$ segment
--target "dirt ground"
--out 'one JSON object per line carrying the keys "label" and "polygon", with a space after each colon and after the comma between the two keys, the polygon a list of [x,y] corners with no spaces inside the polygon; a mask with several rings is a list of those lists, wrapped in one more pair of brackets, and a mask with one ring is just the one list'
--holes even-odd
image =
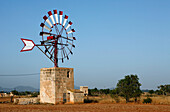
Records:
{"label": "dirt ground", "polygon": [[170,112],[170,105],[160,105],[142,104],[106,104],[94,103],[91,103],[87,104],[81,104],[59,105],[54,105],[46,104],[42,105],[44,104],[34,105],[23,105],[5,104],[0,104],[0,112]]}
{"label": "dirt ground", "polygon": [[58,105],[46,104],[28,105],[15,105],[11,103],[10,102],[10,97],[3,97],[5,98],[0,98],[0,112],[170,112],[170,106],[169,104],[165,105],[149,104],[143,104],[127,103],[129,104],[123,103],[108,103],[104,102],[98,103],[94,103],[76,104],[68,104]]}

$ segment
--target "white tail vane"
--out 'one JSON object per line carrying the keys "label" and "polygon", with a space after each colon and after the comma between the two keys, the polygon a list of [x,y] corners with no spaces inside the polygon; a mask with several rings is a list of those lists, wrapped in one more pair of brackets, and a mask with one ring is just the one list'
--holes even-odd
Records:
{"label": "white tail vane", "polygon": [[50,31],[51,33],[52,30],[47,26],[43,23],[41,23],[40,26]]}
{"label": "white tail vane", "polygon": [[59,11],[60,20],[60,24],[61,26],[62,22],[63,11]]}
{"label": "white tail vane", "polygon": [[69,22],[65,29],[66,30],[73,24],[70,20]]}
{"label": "white tail vane", "polygon": [[73,30],[72,28],[71,30],[67,32],[67,34],[75,32],[74,28]]}
{"label": "white tail vane", "polygon": [[48,12],[50,18],[51,18],[52,21],[55,26],[55,22],[51,11]]}
{"label": "white tail vane", "polygon": [[35,45],[33,41],[28,39],[25,39],[21,38],[22,42],[23,40],[24,45],[23,49],[19,52],[29,51],[33,49]]}
{"label": "white tail vane", "polygon": [[74,37],[67,37],[70,39],[76,40],[76,38]]}
{"label": "white tail vane", "polygon": [[68,18],[68,16],[66,14],[64,18],[63,27],[64,27]]}
{"label": "white tail vane", "polygon": [[56,20],[57,25],[58,23],[58,17],[57,10],[52,10],[54,11],[54,15]]}
{"label": "white tail vane", "polygon": [[47,16],[44,16],[43,19],[49,24],[52,29],[53,27],[53,26],[49,20]]}

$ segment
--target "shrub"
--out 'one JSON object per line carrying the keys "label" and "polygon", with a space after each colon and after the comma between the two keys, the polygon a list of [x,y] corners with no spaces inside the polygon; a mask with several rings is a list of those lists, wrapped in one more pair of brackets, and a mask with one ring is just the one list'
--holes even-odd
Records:
{"label": "shrub", "polygon": [[119,97],[120,96],[116,95],[111,94],[110,96],[117,102],[115,103],[119,103],[120,101]]}
{"label": "shrub", "polygon": [[32,93],[31,94],[32,97],[37,97],[39,94],[39,92],[34,92]]}
{"label": "shrub", "polygon": [[84,99],[84,103],[98,103],[98,101],[96,100]]}
{"label": "shrub", "polygon": [[152,99],[148,97],[149,98],[143,99],[143,103],[147,103],[145,104],[149,103],[152,103]]}

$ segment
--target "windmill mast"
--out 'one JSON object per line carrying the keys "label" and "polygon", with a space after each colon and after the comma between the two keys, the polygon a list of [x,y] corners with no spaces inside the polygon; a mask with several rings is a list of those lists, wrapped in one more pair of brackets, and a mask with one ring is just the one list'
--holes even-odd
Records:
{"label": "windmill mast", "polygon": [[58,37],[57,40],[55,42],[54,48],[55,46],[54,55],[54,66],[57,67],[58,67],[58,49],[57,45],[58,41]]}

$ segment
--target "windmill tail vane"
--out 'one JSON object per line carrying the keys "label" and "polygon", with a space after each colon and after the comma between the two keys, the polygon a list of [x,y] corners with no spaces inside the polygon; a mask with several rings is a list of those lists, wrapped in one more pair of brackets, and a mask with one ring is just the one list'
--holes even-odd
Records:
{"label": "windmill tail vane", "polygon": [[73,48],[75,48],[75,46],[74,41],[77,39],[73,36],[73,32],[74,34],[75,30],[71,28],[72,24],[74,24],[70,21],[68,21],[68,17],[67,15],[63,16],[63,11],[59,11],[59,15],[58,16],[57,10],[53,10],[53,14],[50,10],[47,17],[46,14],[43,18],[44,20],[45,21],[41,23],[40,26],[42,29],[41,33],[40,31],[40,37],[41,35],[42,39],[40,42],[40,44],[35,44],[32,40],[28,39],[25,39],[21,38],[21,39],[24,44],[24,46],[20,52],[29,51],[31,51],[35,46],[42,52],[53,62],[55,67],[58,67],[58,61],[61,60],[63,64],[65,57],[68,61],[69,59],[69,54],[73,54]]}

